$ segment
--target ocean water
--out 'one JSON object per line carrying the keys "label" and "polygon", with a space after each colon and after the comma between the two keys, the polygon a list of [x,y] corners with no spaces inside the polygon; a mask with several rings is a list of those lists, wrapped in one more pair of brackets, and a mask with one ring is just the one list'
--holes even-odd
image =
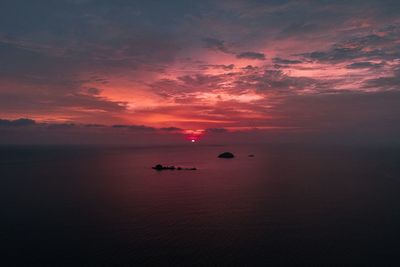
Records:
{"label": "ocean water", "polygon": [[[283,265],[399,265],[400,235],[400,147],[274,145],[201,146],[191,145],[178,147],[144,147],[16,146],[0,147],[0,202],[1,207],[0,236],[2,244],[0,266],[248,266]],[[186,167],[197,167],[197,171],[156,171],[150,168],[158,163]],[[237,156],[233,159],[218,159],[217,154],[229,150]]]}

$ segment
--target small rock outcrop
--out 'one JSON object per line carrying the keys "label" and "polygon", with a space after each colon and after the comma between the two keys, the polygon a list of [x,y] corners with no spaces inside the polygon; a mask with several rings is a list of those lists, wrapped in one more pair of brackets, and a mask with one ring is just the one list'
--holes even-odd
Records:
{"label": "small rock outcrop", "polygon": [[225,152],[219,155],[218,154],[218,158],[234,158],[234,154],[230,152]]}
{"label": "small rock outcrop", "polygon": [[160,164],[158,164],[151,168],[157,170],[157,171],[166,170],[196,170],[198,169],[193,167],[191,168],[178,167],[172,166],[164,166]]}

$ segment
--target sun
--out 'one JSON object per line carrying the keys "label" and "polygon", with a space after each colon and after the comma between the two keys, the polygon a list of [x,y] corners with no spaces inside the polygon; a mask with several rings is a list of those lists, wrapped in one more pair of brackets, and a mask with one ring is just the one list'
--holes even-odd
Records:
{"label": "sun", "polygon": [[186,140],[190,141],[191,143],[195,143],[199,141],[204,134],[206,132],[203,130],[185,130],[184,132]]}

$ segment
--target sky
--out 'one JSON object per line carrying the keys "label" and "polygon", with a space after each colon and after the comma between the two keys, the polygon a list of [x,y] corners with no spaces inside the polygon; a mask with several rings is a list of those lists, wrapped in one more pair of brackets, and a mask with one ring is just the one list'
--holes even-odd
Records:
{"label": "sky", "polygon": [[251,0],[191,1],[63,0],[55,1],[1,0],[0,5],[0,143],[40,143],[53,142],[90,143],[137,142],[161,143],[209,140],[246,140],[265,141],[283,138],[290,140],[305,138],[312,140],[344,139],[377,142],[384,140],[397,141],[400,131],[400,2],[395,0],[331,1],[261,1]]}

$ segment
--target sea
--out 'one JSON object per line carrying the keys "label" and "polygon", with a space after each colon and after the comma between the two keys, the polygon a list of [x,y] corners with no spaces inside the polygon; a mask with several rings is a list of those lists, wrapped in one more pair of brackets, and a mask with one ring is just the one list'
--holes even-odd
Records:
{"label": "sea", "polygon": [[[190,144],[182,146],[159,146],[145,147],[123,146],[0,146],[0,215],[0,266],[400,266],[400,147],[385,145],[325,145],[289,144],[213,145]],[[169,170],[157,171],[151,168],[156,164],[171,165],[188,168],[194,167],[198,170]],[[219,154],[228,151],[236,156],[232,159],[217,158]]]}

